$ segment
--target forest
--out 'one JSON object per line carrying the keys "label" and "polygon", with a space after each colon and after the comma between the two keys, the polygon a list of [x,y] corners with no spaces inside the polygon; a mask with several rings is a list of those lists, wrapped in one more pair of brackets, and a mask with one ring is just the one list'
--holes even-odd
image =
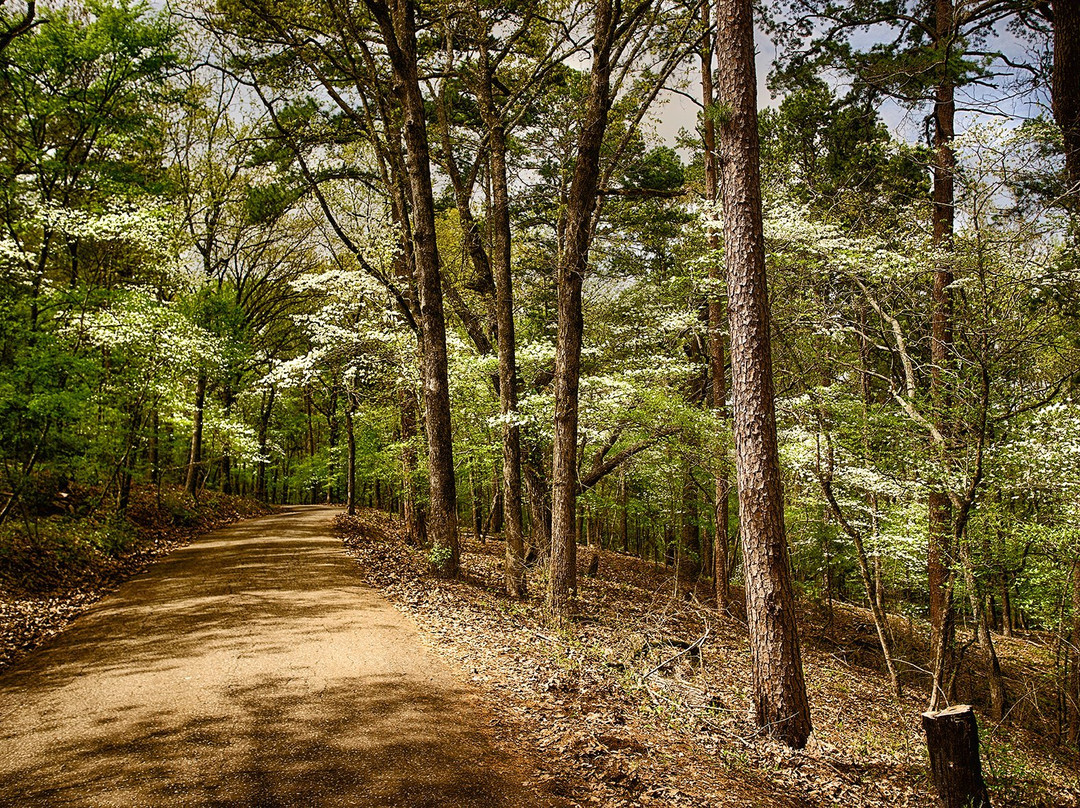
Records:
{"label": "forest", "polygon": [[[984,731],[1026,733],[1043,745],[1015,774],[992,769],[976,804],[1077,805],[1080,725],[1080,216],[1080,7],[1072,0],[491,0],[176,0],[170,7],[127,0],[29,0],[0,5],[0,617],[34,609],[139,550],[142,522],[193,526],[204,509],[339,503],[356,525],[388,525],[434,589],[470,579],[470,554],[487,561],[502,603],[528,603],[544,631],[571,638],[599,616],[586,588],[629,569],[656,571],[674,602],[741,625],[749,664],[737,707],[769,742],[799,750],[820,733],[805,636],[853,620],[880,698],[914,721],[959,703],[974,704]],[[1036,773],[1042,759],[1059,761],[1065,781]]]}

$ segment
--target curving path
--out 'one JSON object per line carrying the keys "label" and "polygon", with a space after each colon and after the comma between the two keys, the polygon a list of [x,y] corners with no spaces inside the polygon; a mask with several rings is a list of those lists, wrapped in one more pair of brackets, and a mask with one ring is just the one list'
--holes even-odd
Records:
{"label": "curving path", "polygon": [[486,732],[486,709],[450,670],[423,648],[411,623],[371,589],[359,583],[356,569],[331,533],[332,508],[298,508],[214,532],[162,560],[109,596],[53,641],[0,676],[0,806],[365,806],[539,806],[540,800],[521,784],[529,777],[524,763],[497,754]]}

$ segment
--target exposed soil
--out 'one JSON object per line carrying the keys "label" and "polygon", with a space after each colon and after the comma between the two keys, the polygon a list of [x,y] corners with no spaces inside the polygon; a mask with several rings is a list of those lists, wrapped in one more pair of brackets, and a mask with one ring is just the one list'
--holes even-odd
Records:
{"label": "exposed soil", "polygon": [[[200,504],[177,507],[177,503],[162,503],[153,489],[135,490],[124,528],[132,532],[130,546],[115,554],[89,551],[81,553],[76,559],[37,558],[36,563],[50,568],[46,576],[24,564],[24,577],[0,576],[0,671],[62,631],[72,620],[132,576],[146,569],[149,564],[207,532],[245,518],[269,513],[272,509],[267,505],[238,497],[231,497],[212,492],[204,493]],[[53,532],[75,536],[89,527],[86,521],[67,514],[52,517],[48,526]],[[175,499],[177,492],[169,491],[166,495]],[[49,548],[42,548],[38,556],[48,552]]]}
{"label": "exposed soil", "polygon": [[164,558],[108,596],[55,639],[0,675],[0,806],[367,806],[462,806],[520,808],[561,804],[524,784],[535,779],[525,760],[493,744],[487,707],[457,673],[421,646],[413,622],[361,581],[330,530],[335,510],[317,507],[294,509],[211,533]]}
{"label": "exposed soil", "polygon": [[[533,750],[537,777],[578,805],[761,806],[933,806],[919,718],[928,694],[914,675],[898,705],[885,679],[868,612],[836,603],[830,616],[810,603],[800,605],[805,665],[815,731],[807,750],[794,752],[758,734],[750,713],[750,670],[745,623],[736,615],[720,615],[707,601],[707,590],[677,586],[670,568],[602,551],[597,577],[581,579],[576,622],[570,632],[554,633],[542,619],[542,580],[531,580],[534,596],[522,603],[503,594],[502,544],[469,540],[460,581],[443,581],[431,575],[422,551],[406,545],[400,521],[371,510],[338,520],[338,530],[365,577],[418,622],[431,647],[458,665],[498,708],[498,731],[519,748]],[[1080,806],[1077,760],[1037,731],[1026,730],[1017,716],[1028,713],[1037,718],[1039,697],[1019,693],[1010,722],[998,726],[981,715],[983,759],[995,806]],[[1008,670],[1037,669],[1047,652],[1035,638],[998,642]],[[921,626],[898,620],[894,628],[905,656],[915,666],[921,658]],[[583,570],[592,551],[581,548]]]}
{"label": "exposed soil", "polygon": [[[344,558],[331,531],[334,509],[311,508],[242,523],[189,544],[191,526],[165,526],[158,540],[60,595],[9,598],[38,629],[18,634],[19,620],[0,619],[18,651],[55,633],[63,620],[163,552],[174,551],[99,603],[59,636],[0,675],[0,805],[273,805],[932,806],[918,719],[927,695],[914,674],[899,705],[890,696],[867,613],[851,605],[801,606],[800,623],[816,734],[807,749],[796,753],[758,734],[751,720],[746,626],[738,614],[718,615],[704,588],[679,584],[669,568],[612,553],[600,552],[597,577],[582,578],[574,626],[564,633],[546,627],[537,595],[521,603],[502,594],[502,545],[469,541],[461,580],[445,581],[431,575],[423,551],[405,544],[400,522],[374,511],[335,522],[359,568]],[[1007,723],[981,718],[985,766],[997,806],[1080,806],[1077,760],[1062,750],[1040,717],[1049,650],[1038,635],[997,640],[1014,702]],[[893,628],[904,659],[916,669],[924,660],[923,626],[898,620]],[[398,612],[360,582],[361,576],[394,601]],[[978,697],[978,667],[962,686]],[[539,570],[531,570],[534,593],[543,591]],[[593,551],[582,549],[582,570]]]}

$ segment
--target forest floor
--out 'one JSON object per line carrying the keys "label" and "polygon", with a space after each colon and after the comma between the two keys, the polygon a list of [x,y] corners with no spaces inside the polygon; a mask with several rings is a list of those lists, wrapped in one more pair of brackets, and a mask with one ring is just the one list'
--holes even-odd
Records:
{"label": "forest floor", "polygon": [[196,504],[180,491],[136,488],[126,515],[122,519],[105,511],[90,519],[77,516],[82,502],[95,498],[93,490],[74,493],[66,511],[36,520],[29,538],[20,520],[13,520],[0,533],[0,671],[63,630],[75,618],[130,577],[144,570],[151,562],[191,542],[197,536],[245,518],[268,513],[271,507],[240,497],[205,491]]}
{"label": "forest floor", "polygon": [[[368,581],[415,618],[432,649],[454,662],[497,708],[497,731],[519,750],[531,750],[536,786],[583,806],[933,806],[919,715],[927,702],[926,683],[911,681],[897,704],[883,670],[868,611],[837,603],[829,610],[805,602],[799,605],[805,669],[815,730],[807,749],[795,752],[760,735],[750,712],[750,663],[745,622],[738,613],[721,616],[710,602],[708,587],[679,586],[670,568],[610,552],[601,551],[597,576],[580,580],[577,616],[570,631],[556,633],[544,624],[540,580],[532,580],[533,596],[522,603],[503,594],[502,543],[468,538],[461,579],[449,582],[432,576],[422,551],[405,544],[401,522],[374,510],[338,519],[338,531]],[[1079,806],[1078,759],[1053,742],[1053,734],[1038,722],[1053,652],[1036,636],[997,640],[1014,705],[1006,722],[996,723],[981,715],[983,764],[995,806]],[[924,626],[897,619],[893,628],[900,654],[915,675],[925,664]],[[973,664],[970,676],[959,684],[961,694],[979,695],[979,671]],[[592,551],[580,547],[583,570]]]}

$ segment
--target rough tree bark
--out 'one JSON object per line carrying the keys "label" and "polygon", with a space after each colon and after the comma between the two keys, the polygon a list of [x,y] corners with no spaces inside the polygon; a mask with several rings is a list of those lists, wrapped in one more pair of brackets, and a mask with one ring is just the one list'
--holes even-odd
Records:
{"label": "rough tree bark", "polygon": [[503,438],[502,485],[506,551],[505,564],[505,582],[508,594],[518,598],[526,596],[525,554],[522,519],[522,489],[520,427],[517,422],[517,383],[515,333],[511,265],[511,225],[508,181],[506,131],[493,97],[494,69],[484,39],[480,38],[480,66],[482,77],[479,86],[480,109],[488,134],[490,180],[492,200],[490,217],[491,249],[491,267],[495,285],[499,364],[499,391]]}
{"label": "rough tree bark", "polygon": [[736,468],[752,661],[755,712],[759,726],[792,747],[803,747],[812,729],[804,680],[784,522],[776,428],[762,221],[755,57],[751,0],[717,0],[717,88],[721,117],[717,129],[721,174],[730,343],[732,363],[732,399]]}
{"label": "rough tree bark", "polygon": [[589,89],[567,205],[557,275],[557,326],[555,376],[555,404],[552,479],[552,538],[546,606],[550,618],[557,624],[565,623],[569,618],[571,596],[576,586],[576,528],[578,392],[583,323],[582,316],[582,283],[587,266],[591,235],[590,223],[597,200],[600,176],[600,155],[611,102],[611,54],[615,41],[618,18],[610,0],[597,0],[594,20],[593,57]]}
{"label": "rough tree bark", "polygon": [[424,100],[419,84],[415,10],[412,0],[365,0],[365,4],[379,25],[393,70],[395,82],[394,91],[401,106],[412,218],[412,242],[417,278],[422,339],[422,380],[425,430],[428,444],[429,498],[427,521],[427,539],[435,551],[432,556],[440,573],[447,576],[457,576],[459,561],[456,494],[453,460],[445,327],[438,246],[436,242],[434,197],[432,186]]}
{"label": "rough tree bark", "polygon": [[[1052,102],[1053,114],[1063,133],[1069,189],[1068,207],[1075,214],[1080,214],[1080,5],[1073,0],[1052,0],[1053,53]],[[1072,571],[1072,601],[1073,611],[1070,660],[1072,673],[1068,695],[1068,741],[1074,746],[1080,743],[1080,561],[1076,561]]]}
{"label": "rough tree bark", "polygon": [[[955,26],[953,0],[935,0],[936,43],[947,48],[939,66],[942,74],[936,89],[933,116],[934,151],[932,201],[932,237],[934,245],[943,251],[951,248],[954,228],[954,187],[955,157],[952,147],[955,129],[955,90],[950,71],[948,52]],[[928,498],[928,551],[927,555],[933,679],[929,710],[936,710],[944,694],[942,687],[948,676],[954,634],[950,559],[952,555],[950,523],[952,516],[948,494],[940,489],[930,491]],[[945,259],[935,268],[932,292],[930,397],[933,403],[935,426],[941,435],[948,437],[951,431],[948,412],[950,405],[946,376],[950,361],[953,339],[951,290],[953,275],[951,264]],[[943,467],[948,462],[947,447],[934,448]]]}
{"label": "rough tree bark", "polygon": [[1074,209],[1080,199],[1080,5],[1074,0],[1052,0],[1053,54],[1054,58],[1052,82],[1052,106],[1054,118],[1063,131],[1066,160],[1066,167]]}

